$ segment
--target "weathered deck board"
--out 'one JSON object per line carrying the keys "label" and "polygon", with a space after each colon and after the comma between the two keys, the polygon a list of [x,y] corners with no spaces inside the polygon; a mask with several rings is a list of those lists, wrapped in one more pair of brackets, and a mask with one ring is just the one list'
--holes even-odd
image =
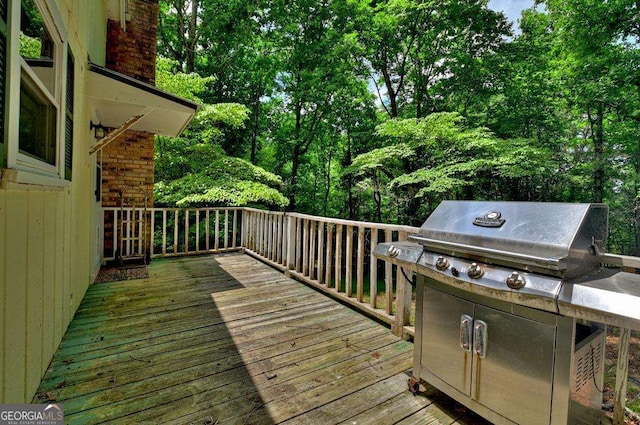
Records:
{"label": "weathered deck board", "polygon": [[90,287],[40,386],[39,393],[51,395],[64,406],[66,422],[82,424],[112,423],[325,424],[337,423],[414,424],[486,424],[482,420],[431,387],[416,397],[407,392],[406,382],[412,363],[413,344],[394,337],[385,327],[262,264],[247,255],[224,255],[154,261],[149,267],[149,279],[98,284]]}

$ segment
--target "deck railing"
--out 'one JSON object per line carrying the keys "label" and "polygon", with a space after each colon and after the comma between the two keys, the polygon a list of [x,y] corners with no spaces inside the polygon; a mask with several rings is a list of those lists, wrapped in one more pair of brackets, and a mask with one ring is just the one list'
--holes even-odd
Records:
{"label": "deck railing", "polygon": [[140,208],[103,208],[105,241],[102,261],[124,261],[146,256],[150,258],[161,257],[169,257],[235,251],[242,249],[240,243],[240,224],[242,213],[242,208],[208,208],[188,209],[166,208],[150,208],[145,210]]}
{"label": "deck railing", "polygon": [[[401,269],[389,263],[375,259],[372,254],[378,242],[406,240],[409,233],[417,232],[418,228],[374,223],[343,220],[293,213],[274,212],[247,208],[201,208],[195,209],[152,208],[145,210],[129,208],[104,208],[104,261],[132,258],[145,254],[150,257],[170,257],[241,250],[322,291],[390,325],[394,334],[405,337],[414,335],[413,317],[415,310],[411,288]],[[614,425],[625,424],[629,355],[632,342],[630,329],[620,329],[615,380]]]}
{"label": "deck railing", "polygon": [[407,234],[419,230],[413,227],[343,220],[293,213],[272,212],[245,208],[243,212],[243,237],[245,252],[257,257],[288,274],[365,312],[389,324],[397,335],[414,335],[411,319],[412,315],[412,288],[398,267],[374,258],[372,252],[380,241],[407,240]]}

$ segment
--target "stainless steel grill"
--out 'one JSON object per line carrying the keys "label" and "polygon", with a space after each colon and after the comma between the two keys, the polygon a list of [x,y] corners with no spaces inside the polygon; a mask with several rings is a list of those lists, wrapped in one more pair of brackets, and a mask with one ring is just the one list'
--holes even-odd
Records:
{"label": "stainless steel grill", "polygon": [[616,256],[604,254],[608,228],[608,208],[599,204],[445,201],[431,215],[416,234],[409,236],[409,242],[382,243],[377,246],[373,255],[417,273],[415,353],[413,376],[409,386],[414,390],[423,379],[497,424],[589,424],[600,423],[606,323],[640,330],[640,275],[601,268],[602,262],[616,261]]}

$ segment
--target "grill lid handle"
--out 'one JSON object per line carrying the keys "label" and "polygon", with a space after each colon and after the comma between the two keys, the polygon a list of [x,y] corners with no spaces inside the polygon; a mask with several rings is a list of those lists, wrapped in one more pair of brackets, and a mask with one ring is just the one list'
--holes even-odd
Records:
{"label": "grill lid handle", "polygon": [[566,258],[560,258],[542,257],[531,255],[488,248],[481,248],[469,245],[427,238],[419,235],[408,235],[409,240],[437,250],[452,251],[459,253],[466,253],[478,256],[485,257],[489,256],[496,259],[513,262],[513,261],[528,265],[548,268],[554,270],[562,271],[567,269],[567,263]]}

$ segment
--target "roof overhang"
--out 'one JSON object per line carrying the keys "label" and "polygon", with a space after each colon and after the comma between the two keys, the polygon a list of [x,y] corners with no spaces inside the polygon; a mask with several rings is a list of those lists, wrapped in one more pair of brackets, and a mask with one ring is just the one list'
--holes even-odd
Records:
{"label": "roof overhang", "polygon": [[[87,93],[90,103],[94,106],[95,117],[104,126],[112,128],[121,128],[126,122],[130,124],[127,129],[147,132],[165,136],[178,136],[185,129],[201,106],[191,101],[161,90],[153,86],[109,69],[90,63],[89,68],[87,87]],[[130,123],[133,117],[137,117],[136,122]]]}

